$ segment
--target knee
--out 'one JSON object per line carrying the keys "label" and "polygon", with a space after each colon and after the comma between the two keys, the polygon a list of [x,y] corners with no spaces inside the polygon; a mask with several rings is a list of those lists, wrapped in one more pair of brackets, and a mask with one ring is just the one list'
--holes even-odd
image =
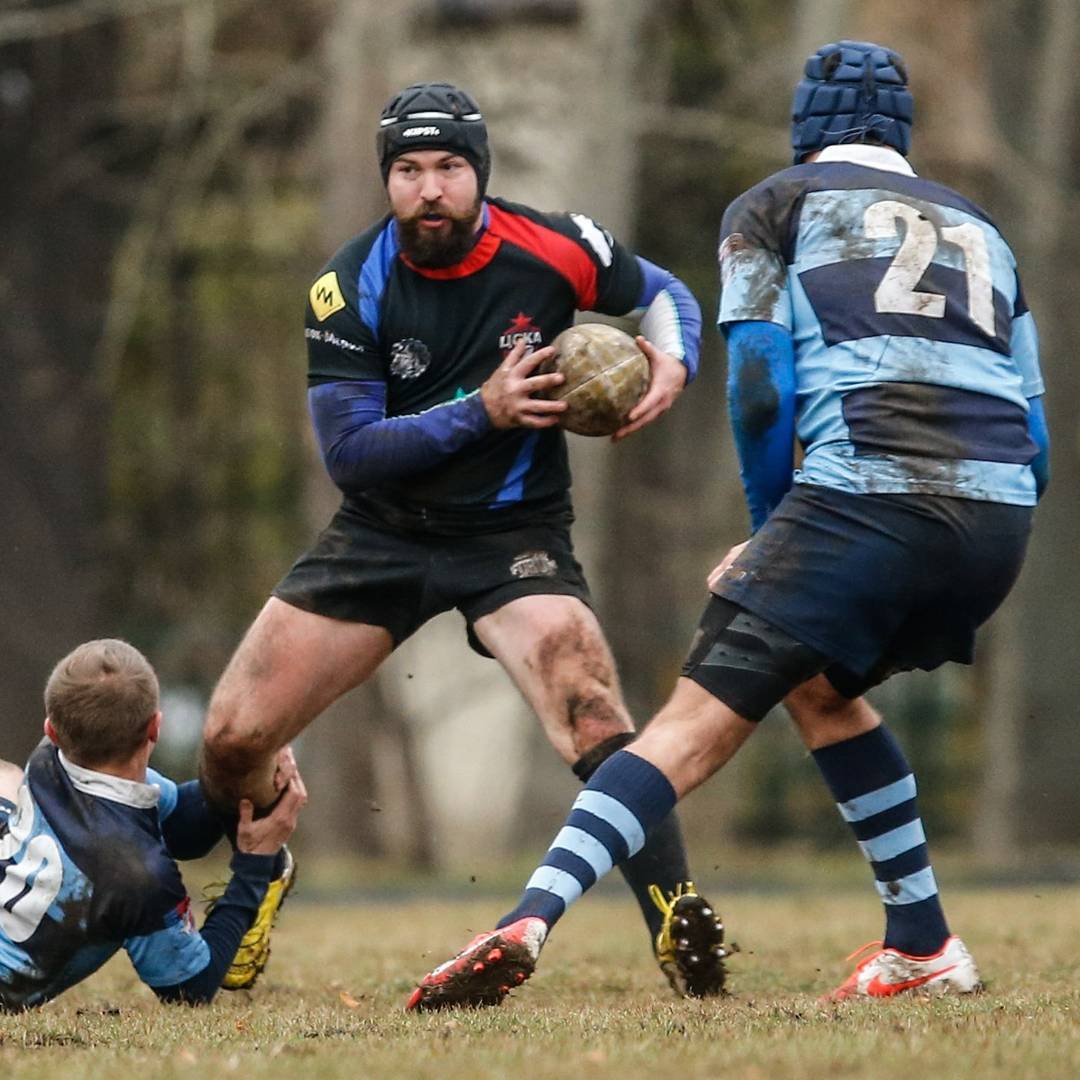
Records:
{"label": "knee", "polygon": [[822,674],[800,686],[787,697],[784,703],[805,744],[811,749],[853,737],[877,726],[881,718],[863,697],[850,699],[839,693]]}
{"label": "knee", "polygon": [[842,696],[832,685],[824,675],[819,675],[796,687],[783,702],[798,724],[802,718],[811,721],[816,717],[838,717],[851,709],[857,699],[849,699]]}
{"label": "knee", "polygon": [[224,700],[216,697],[211,704],[204,727],[203,736],[204,758],[222,771],[240,771],[254,759],[260,758],[279,749],[269,729],[249,721],[238,708],[230,707]]}

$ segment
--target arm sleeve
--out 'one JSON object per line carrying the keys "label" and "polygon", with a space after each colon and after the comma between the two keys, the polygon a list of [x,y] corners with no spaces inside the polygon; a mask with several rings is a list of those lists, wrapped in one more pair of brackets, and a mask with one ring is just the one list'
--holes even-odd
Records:
{"label": "arm sleeve", "polygon": [[729,366],[728,375],[728,403],[735,444],[740,462],[740,474],[750,513],[752,532],[759,529],[791,486],[793,473],[796,390],[794,348],[791,334],[773,322],[735,322],[726,327]]}
{"label": "arm sleeve", "polygon": [[309,409],[326,468],[334,483],[343,491],[362,490],[387,480],[428,469],[492,429],[479,390],[416,414],[387,418],[385,412],[386,388],[382,381],[358,380],[322,383],[309,388]]}
{"label": "arm sleeve", "polygon": [[787,217],[780,207],[787,204],[769,187],[760,185],[736,199],[724,214],[718,253],[721,284],[721,302],[717,321],[721,326],[740,321],[773,322],[789,331],[793,328],[793,310],[787,271]]}
{"label": "arm sleeve", "polygon": [[687,382],[691,381],[697,373],[699,359],[702,319],[699,305],[688,287],[670,272],[638,256],[637,261],[642,271],[643,285],[638,304],[641,333],[661,350],[682,361],[687,369]]}
{"label": "arm sleeve", "polygon": [[1033,315],[1028,308],[1018,275],[1016,285],[1016,297],[1013,313],[1010,350],[1021,376],[1023,394],[1028,400],[1043,395],[1045,388],[1040,368],[1038,335]]}
{"label": "arm sleeve", "polygon": [[[224,835],[223,825],[219,817],[210,810],[203,796],[200,783],[196,780],[178,785],[166,780],[172,787],[171,799],[166,800],[164,794],[159,806],[163,840],[170,855],[175,859],[182,861],[199,858],[208,854]],[[157,773],[152,775],[148,769],[148,777],[151,783],[160,783]]]}
{"label": "arm sleeve", "polygon": [[165,929],[126,941],[125,946],[141,979],[148,984],[162,1001],[171,1003],[206,1004],[213,999],[244,935],[250,927],[267,890],[277,856],[248,854],[236,852],[231,861],[232,876],[224,894],[216,903],[199,931],[195,930],[188,902],[167,918]]}
{"label": "arm sleeve", "polygon": [[1048,486],[1050,477],[1050,462],[1049,458],[1050,448],[1049,434],[1042,397],[1029,398],[1029,433],[1039,449],[1039,453],[1030,464],[1035,477],[1037,496],[1040,500]]}

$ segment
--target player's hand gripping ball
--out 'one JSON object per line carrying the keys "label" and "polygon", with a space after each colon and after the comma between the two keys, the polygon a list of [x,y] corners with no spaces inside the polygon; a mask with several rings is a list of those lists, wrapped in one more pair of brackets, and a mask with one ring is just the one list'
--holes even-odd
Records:
{"label": "player's hand gripping ball", "polygon": [[573,326],[559,334],[552,344],[555,351],[552,357],[541,365],[541,373],[557,371],[564,375],[566,381],[549,393],[550,398],[566,401],[568,408],[561,414],[560,425],[566,430],[586,436],[604,436],[612,434],[624,426],[628,414],[644,395],[650,383],[650,366],[647,358],[630,336],[615,327],[597,323],[586,323]]}

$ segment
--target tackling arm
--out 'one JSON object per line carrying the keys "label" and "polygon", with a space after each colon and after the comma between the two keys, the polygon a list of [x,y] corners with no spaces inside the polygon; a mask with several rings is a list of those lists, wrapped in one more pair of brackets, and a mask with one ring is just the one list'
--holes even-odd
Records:
{"label": "tackling arm", "polygon": [[185,911],[163,930],[125,942],[125,946],[142,979],[149,984],[159,999],[168,1003],[207,1004],[215,996],[245,934],[253,922],[273,875],[277,856],[235,852],[230,865],[232,875],[224,894],[215,903],[198,934],[185,922],[189,917]]}
{"label": "tackling arm", "polygon": [[175,786],[175,799],[167,814],[162,814],[162,838],[172,858],[182,861],[200,858],[208,854],[224,835],[224,827],[220,818],[210,810],[203,795],[200,782],[196,780]]}
{"label": "tackling arm", "polygon": [[730,419],[740,463],[740,473],[750,513],[753,533],[759,529],[792,484],[795,429],[795,361],[792,335],[783,327],[772,322],[739,321],[725,325],[729,363],[727,388]]}

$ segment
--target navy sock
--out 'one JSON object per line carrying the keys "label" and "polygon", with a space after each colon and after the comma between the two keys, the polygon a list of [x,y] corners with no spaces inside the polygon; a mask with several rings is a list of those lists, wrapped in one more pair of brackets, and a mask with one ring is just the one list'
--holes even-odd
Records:
{"label": "navy sock", "polygon": [[[686,850],[677,814],[673,812],[647,834],[645,845],[638,854],[619,864],[620,872],[633,893],[641,911],[650,935],[650,944],[655,948],[656,939],[662,928],[664,915],[652,900],[649,890],[652,885],[658,886],[665,895],[672,895],[679,885],[690,880]],[[636,737],[634,732],[624,732],[603,741],[581,756],[573,766],[573,771],[583,783],[588,782],[602,764],[617,751],[626,747]]]}
{"label": "navy sock", "polygon": [[915,778],[901,749],[883,725],[871,731],[812,752],[814,758],[832,792],[842,816],[848,822],[874,873],[876,886],[885,906],[886,922],[884,945],[918,957],[938,952],[949,935],[930,861],[926,841],[917,805]]}
{"label": "navy sock", "polygon": [[664,916],[652,900],[649,891],[650,885],[657,885],[665,895],[673,894],[677,886],[691,880],[685,848],[677,813],[672,812],[648,833],[644,847],[638,854],[619,864],[619,870],[636,899],[649,931],[651,943],[655,949],[656,938],[662,928]]}
{"label": "navy sock", "polygon": [[516,908],[497,923],[500,928],[527,916],[536,916],[553,926],[571,904],[617,864],[637,854],[644,847],[647,834],[668,817],[676,803],[675,791],[660,769],[625,749],[611,756],[596,772],[575,801],[567,821],[554,840],[544,860],[530,878]]}

